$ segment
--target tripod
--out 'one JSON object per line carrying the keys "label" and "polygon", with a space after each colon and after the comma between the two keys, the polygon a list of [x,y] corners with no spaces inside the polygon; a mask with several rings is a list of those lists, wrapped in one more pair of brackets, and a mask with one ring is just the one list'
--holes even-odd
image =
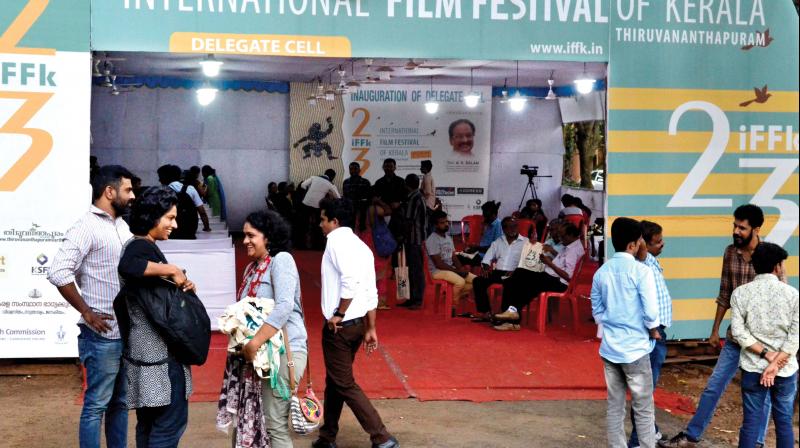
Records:
{"label": "tripod", "polygon": [[538,199],[538,196],[535,184],[533,178],[549,178],[553,176],[549,175],[545,175],[541,176],[537,175],[528,175],[528,179],[527,184],[523,192],[522,197],[518,206],[516,210],[521,210],[527,196],[530,191],[531,199]]}

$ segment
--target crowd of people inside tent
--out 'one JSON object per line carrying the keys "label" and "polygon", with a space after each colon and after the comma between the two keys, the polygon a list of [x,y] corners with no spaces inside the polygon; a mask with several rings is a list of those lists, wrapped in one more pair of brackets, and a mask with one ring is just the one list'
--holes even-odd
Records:
{"label": "crowd of people inside tent", "polygon": [[[305,218],[292,220],[300,231],[319,227],[324,242],[320,307],[327,322],[322,338],[326,377],[323,423],[313,447],[335,447],[339,419],[344,403],[353,411],[375,447],[388,448],[400,446],[353,378],[352,364],[362,344],[368,354],[377,349],[376,310],[386,306],[392,264],[407,264],[410,284],[402,307],[420,310],[431,282],[443,282],[453,289],[453,313],[472,290],[477,314],[463,314],[476,322],[489,322],[497,331],[519,331],[521,311],[542,291],[565,292],[587,258],[588,212],[572,197],[562,197],[563,209],[557,219],[546,221],[540,202],[533,200],[516,216],[498,217],[499,203],[490,200],[482,208],[480,240],[457,252],[449,230],[450,220],[436,197],[430,162],[422,162],[422,177],[410,173],[403,179],[395,175],[395,161],[383,160],[384,176],[372,186],[360,176],[360,166],[351,164],[342,199],[333,182],[335,171],[303,181],[304,197],[291,197],[290,188],[270,187],[267,210],[256,210],[245,218],[243,244],[251,262],[245,271],[237,297],[240,302],[265,297],[273,301],[257,332],[228,357],[217,423],[222,427],[234,427],[233,446],[293,446],[289,434],[290,401],[284,386],[299,381],[307,364],[308,348],[298,271],[291,252],[290,219],[283,213],[305,205]],[[666,330],[672,322],[672,300],[658,258],[664,246],[664,228],[654,222],[618,217],[609,231],[615,254],[594,273],[591,289],[592,316],[603,334],[599,350],[608,391],[607,432],[608,446],[691,447],[699,442],[726,387],[740,370],[744,419],[740,431],[740,447],[763,446],[770,413],[774,421],[778,447],[790,447],[794,442],[792,419],[797,386],[798,290],[786,283],[786,250],[759,237],[765,214],[757,205],[745,204],[734,211],[733,243],[726,249],[711,343],[718,346],[720,325],[727,309],[732,311],[732,322],[713,374],[686,429],[668,440],[655,423],[653,392],[666,356]],[[202,183],[171,166],[159,168],[160,186],[136,192],[132,182],[135,176],[120,166],[105,166],[92,172],[93,207],[68,231],[48,277],[80,315],[79,353],[87,372],[87,387],[80,425],[81,446],[98,446],[103,416],[109,446],[125,446],[128,408],[137,409],[136,446],[176,446],[187,425],[192,371],[181,362],[135,297],[159,278],[167,278],[184,292],[196,289],[181,267],[170,264],[155,244],[180,230],[181,194],[191,197],[185,207],[197,206],[194,195],[220,184],[211,169]],[[250,370],[261,349],[287,344],[270,380],[261,381]],[[624,425],[626,394],[630,392],[633,433],[627,439]],[[492,310],[487,290],[502,284],[502,307]],[[193,218],[207,224],[198,205]]]}

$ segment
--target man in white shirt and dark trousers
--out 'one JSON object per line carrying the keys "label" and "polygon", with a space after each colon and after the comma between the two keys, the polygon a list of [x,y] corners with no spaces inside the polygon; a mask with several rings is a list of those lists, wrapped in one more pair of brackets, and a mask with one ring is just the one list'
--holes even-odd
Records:
{"label": "man in white shirt and dark trousers", "polygon": [[377,349],[378,342],[376,326],[377,289],[372,250],[352,231],[354,211],[352,202],[346,199],[322,200],[320,204],[320,227],[328,240],[322,261],[321,307],[326,321],[322,334],[322,345],[326,371],[326,384],[324,402],[324,422],[319,431],[319,438],[312,444],[312,448],[334,448],[339,428],[338,424],[343,406],[346,403],[370,437],[373,448],[393,448],[401,446],[387,430],[380,416],[354,379],[352,365],[363,342],[367,355]]}
{"label": "man in white shirt and dark trousers", "polygon": [[790,448],[794,446],[793,411],[797,388],[799,320],[800,311],[798,290],[780,280],[786,274],[785,261],[789,254],[777,244],[761,242],[753,252],[751,260],[756,275],[753,281],[736,288],[731,295],[731,320],[732,336],[741,347],[740,358],[743,421],[739,436],[739,447],[750,448],[756,446],[761,430],[766,425],[764,409],[767,396],[771,398],[777,448]]}
{"label": "man in white shirt and dark trousers", "polygon": [[474,318],[472,322],[490,322],[492,313],[488,295],[488,288],[494,284],[501,284],[505,278],[511,275],[516,269],[519,263],[522,251],[528,238],[520,235],[518,229],[518,221],[512,217],[505,217],[501,222],[504,235],[493,242],[482,260],[482,275],[473,280],[473,287],[477,312],[480,314]]}
{"label": "man in white shirt and dark trousers", "polygon": [[100,168],[91,177],[93,203],[90,208],[67,232],[60,248],[53,260],[48,279],[73,308],[80,312],[78,344],[79,357],[86,370],[86,389],[79,425],[79,447],[84,448],[99,448],[101,440],[101,423],[105,420],[106,445],[111,448],[127,446],[128,411],[126,399],[127,383],[122,363],[123,343],[113,309],[113,301],[121,288],[117,270],[123,246],[132,236],[128,226],[121,216],[134,198],[131,172],[120,166],[113,165]]}

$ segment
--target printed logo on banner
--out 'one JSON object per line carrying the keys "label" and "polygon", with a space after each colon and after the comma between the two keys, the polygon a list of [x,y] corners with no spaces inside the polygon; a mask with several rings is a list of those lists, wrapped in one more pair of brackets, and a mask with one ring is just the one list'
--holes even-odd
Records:
{"label": "printed logo on banner", "polygon": [[0,278],[5,278],[7,274],[6,259],[7,259],[5,255],[0,255]]}
{"label": "printed logo on banner", "polygon": [[456,194],[456,188],[454,187],[436,187],[436,196],[440,197],[447,196],[455,196]]}
{"label": "printed logo on banner", "polygon": [[483,195],[484,193],[484,188],[458,188],[457,190],[457,194],[462,195]]}
{"label": "printed logo on banner", "polygon": [[28,293],[28,297],[32,299],[37,299],[42,297],[42,293],[41,292],[39,289],[34,288]]}
{"label": "printed logo on banner", "polygon": [[66,338],[66,332],[64,329],[63,323],[62,325],[59,325],[59,327],[56,333],[57,341],[58,344],[65,344],[67,343]]}
{"label": "printed logo on banner", "polygon": [[[53,146],[53,136],[45,130],[27,127],[30,120],[41,110],[54,94],[53,92],[10,91],[2,90],[0,94],[1,99],[22,100],[22,102],[7,121],[0,126],[0,133],[30,136],[30,143],[18,160],[4,173],[0,177],[0,191],[15,191],[47,157]],[[55,49],[18,48],[18,44],[46,9],[40,2],[30,1],[26,5],[0,38],[0,53],[14,53],[26,55],[38,55],[55,56]],[[48,68],[47,63],[3,62],[3,84],[14,84],[20,87],[35,85],[41,88],[56,88],[55,77],[56,73]]]}
{"label": "printed logo on banner", "polygon": [[37,223],[32,223],[30,229],[22,229],[12,228],[3,230],[2,235],[0,235],[0,241],[9,242],[54,242],[59,243],[63,241],[64,233],[57,231],[51,231],[43,229]]}
{"label": "printed logo on banner", "polygon": [[37,276],[46,276],[49,271],[49,266],[46,265],[50,259],[44,254],[40,254],[36,257],[36,261],[39,266],[31,266],[31,274]]}

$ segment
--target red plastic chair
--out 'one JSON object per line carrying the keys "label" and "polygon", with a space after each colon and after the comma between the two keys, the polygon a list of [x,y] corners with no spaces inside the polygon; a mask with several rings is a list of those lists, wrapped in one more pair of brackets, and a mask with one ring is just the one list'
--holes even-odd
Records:
{"label": "red plastic chair", "polygon": [[490,306],[491,310],[499,310],[502,312],[504,310],[501,310],[503,288],[502,284],[491,284],[487,291],[490,301]]}
{"label": "red plastic chair", "polygon": [[478,246],[482,237],[483,229],[483,215],[468,215],[461,219],[461,231],[462,241],[467,247],[472,246]]}
{"label": "red plastic chair", "polygon": [[446,281],[433,279],[428,266],[428,258],[427,251],[424,250],[423,255],[424,261],[423,268],[425,272],[426,285],[433,286],[433,293],[432,300],[426,300],[426,308],[430,307],[432,301],[433,311],[434,315],[439,313],[439,303],[443,291],[444,299],[444,310],[445,320],[449,320],[452,319],[452,308],[454,292],[453,285]]}
{"label": "red plastic chair", "polygon": [[516,222],[518,222],[518,228],[519,234],[529,239],[536,236],[536,231],[535,222],[530,219],[520,219]]}
{"label": "red plastic chair", "polygon": [[[548,304],[550,298],[564,299],[569,300],[572,308],[573,322],[573,328],[577,330],[579,322],[577,296],[574,292],[579,282],[582,269],[586,256],[580,258],[571,278],[566,290],[563,292],[541,292],[538,298],[537,332],[541,334],[545,332]],[[527,312],[527,321],[530,322],[530,314],[533,307],[529,304]]]}
{"label": "red plastic chair", "polygon": [[579,229],[581,229],[584,225],[585,224],[583,215],[565,215],[564,220],[573,224]]}
{"label": "red plastic chair", "polygon": [[543,243],[546,241],[549,231],[549,225],[546,225],[542,234],[540,237],[539,242]]}

